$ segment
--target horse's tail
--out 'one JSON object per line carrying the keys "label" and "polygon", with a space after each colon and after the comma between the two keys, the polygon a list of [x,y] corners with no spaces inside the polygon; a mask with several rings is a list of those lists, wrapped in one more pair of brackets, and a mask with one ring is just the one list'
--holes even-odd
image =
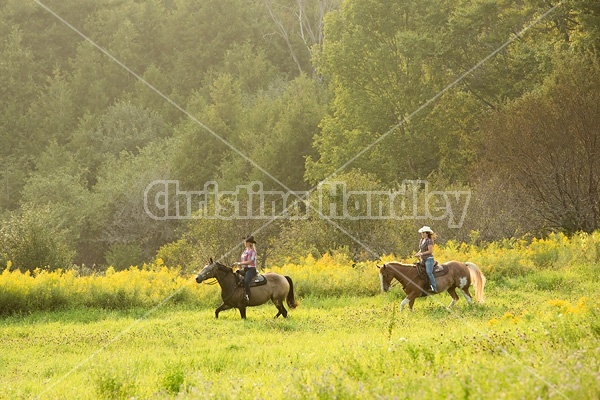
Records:
{"label": "horse's tail", "polygon": [[468,268],[470,273],[471,281],[475,289],[475,297],[477,302],[482,303],[484,302],[484,287],[486,282],[486,278],[476,264],[469,262],[465,262]]}
{"label": "horse's tail", "polygon": [[287,303],[290,308],[295,308],[299,305],[296,301],[294,295],[293,283],[292,279],[288,276],[285,276],[285,277],[289,284],[290,288],[286,300]]}

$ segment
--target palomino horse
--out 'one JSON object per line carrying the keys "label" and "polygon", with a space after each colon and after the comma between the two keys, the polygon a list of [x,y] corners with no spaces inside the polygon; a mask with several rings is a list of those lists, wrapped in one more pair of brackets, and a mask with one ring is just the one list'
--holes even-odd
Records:
{"label": "palomino horse", "polygon": [[243,298],[245,293],[244,286],[239,286],[235,274],[231,268],[221,264],[210,259],[209,265],[208,263],[196,277],[196,282],[200,283],[209,278],[216,278],[221,288],[221,295],[223,302],[215,311],[215,316],[217,319],[220,311],[238,307],[242,319],[246,319],[246,307],[262,305],[271,299],[279,311],[275,316],[276,319],[281,314],[285,319],[288,313],[283,304],[285,300],[290,308],[294,308],[298,305],[295,300],[292,281],[290,277],[271,272],[263,274],[267,281],[265,285],[251,287],[249,304],[245,303]]}
{"label": "palomino horse", "polygon": [[[446,275],[435,277],[438,293],[446,291],[451,295],[452,301],[449,305],[450,308],[460,299],[455,291],[458,287],[469,304],[472,304],[472,298],[469,292],[470,285],[474,285],[476,299],[478,303],[483,303],[483,295],[486,278],[475,264],[469,262],[463,263],[456,261],[452,261],[442,264],[449,270]],[[390,288],[391,283],[394,278],[399,281],[407,295],[405,299],[401,302],[401,311],[408,302],[411,312],[416,298],[426,296],[431,294],[425,289],[425,285],[430,283],[427,276],[419,276],[417,268],[415,264],[403,264],[399,262],[390,262],[378,267],[381,283],[381,288],[386,293]]]}

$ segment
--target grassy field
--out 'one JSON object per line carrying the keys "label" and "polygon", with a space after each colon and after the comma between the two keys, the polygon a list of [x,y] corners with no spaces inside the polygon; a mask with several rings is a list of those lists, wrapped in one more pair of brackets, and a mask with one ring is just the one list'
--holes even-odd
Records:
{"label": "grassy field", "polygon": [[121,311],[85,309],[7,317],[1,321],[0,362],[0,398],[197,398],[238,399],[275,398],[321,399],[424,398],[594,399],[600,398],[600,324],[597,295],[588,296],[578,290],[555,290],[531,291],[492,283],[488,289],[486,304],[467,307],[463,299],[452,312],[443,307],[451,299],[445,294],[433,298],[417,300],[414,313],[399,313],[398,303],[402,296],[397,292],[375,296],[324,298],[306,297],[287,320],[272,318],[276,311],[272,304],[249,309],[249,319],[243,322],[235,310],[223,312],[219,321],[213,318],[213,303],[210,308],[163,307],[150,314],[144,309]]}
{"label": "grassy field", "polygon": [[[416,300],[414,313],[398,311],[403,295],[399,286],[383,295],[374,262],[355,266],[341,255],[305,260],[276,269],[293,277],[301,306],[290,312],[290,318],[274,320],[276,309],[270,304],[248,309],[248,320],[241,320],[236,309],[223,312],[216,321],[213,310],[219,305],[219,286],[197,285],[161,264],[97,276],[79,277],[70,272],[23,274],[8,267],[0,276],[0,399],[36,398],[45,399],[161,399],[165,398],[268,399],[403,399],[440,398],[463,399],[600,399],[600,294],[597,289],[600,234],[569,239],[559,236],[544,241],[495,243],[484,248],[451,244],[439,249],[440,259],[475,260],[487,275],[486,302],[469,307],[462,297],[456,307],[448,311],[449,294]],[[177,289],[176,294],[162,304],[161,300]]]}

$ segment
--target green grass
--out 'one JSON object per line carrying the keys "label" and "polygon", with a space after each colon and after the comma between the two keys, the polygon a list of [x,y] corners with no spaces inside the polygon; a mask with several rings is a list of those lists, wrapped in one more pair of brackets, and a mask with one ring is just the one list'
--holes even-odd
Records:
{"label": "green grass", "polygon": [[582,291],[555,289],[558,278],[543,276],[534,283],[545,287],[531,291],[519,289],[519,282],[498,286],[491,283],[486,294],[487,304],[467,307],[463,298],[451,312],[444,307],[451,301],[447,294],[415,301],[415,312],[399,311],[399,302],[403,297],[396,288],[391,293],[368,297],[306,297],[301,299],[301,306],[290,312],[290,318],[273,320],[276,309],[272,304],[248,309],[248,320],[242,321],[237,310],[224,311],[216,321],[213,314],[216,303],[197,310],[187,306],[167,306],[147,315],[147,310],[111,311],[87,309],[13,316],[0,320],[0,398],[33,398],[124,399],[128,398],[301,399],[402,399],[423,398],[600,399],[598,373],[600,366],[600,314],[597,294],[589,294],[582,301]]}

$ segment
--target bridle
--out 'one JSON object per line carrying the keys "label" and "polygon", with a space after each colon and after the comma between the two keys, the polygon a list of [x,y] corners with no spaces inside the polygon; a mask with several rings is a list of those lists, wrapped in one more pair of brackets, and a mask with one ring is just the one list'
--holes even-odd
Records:
{"label": "bridle", "polygon": [[[388,287],[388,291],[396,286],[399,282],[397,279],[394,283],[394,281],[395,277],[392,275],[389,282]],[[385,262],[381,268],[389,268]]]}
{"label": "bridle", "polygon": [[[214,285],[218,283],[218,281],[215,276],[211,278],[207,278],[207,280],[203,280],[201,283],[208,285]],[[211,280],[209,281],[208,279],[209,279]]]}
{"label": "bridle", "polygon": [[[216,277],[212,277],[210,282],[206,280],[203,280],[202,283],[206,283],[208,285],[214,285],[218,283],[218,281]],[[231,298],[236,292],[235,287],[227,297],[223,298],[223,302],[225,302]],[[214,263],[216,268],[219,270],[222,267],[226,269],[230,268],[217,263]]]}
{"label": "bridle", "polygon": [[390,280],[389,287],[388,286],[388,291],[393,288],[397,286],[400,283],[393,275]]}
{"label": "bridle", "polygon": [[[388,290],[388,291],[393,288],[400,284],[400,281],[392,274],[389,285]],[[385,264],[381,267],[390,268],[387,264],[386,264]],[[405,275],[400,272],[399,273],[403,275]]]}

